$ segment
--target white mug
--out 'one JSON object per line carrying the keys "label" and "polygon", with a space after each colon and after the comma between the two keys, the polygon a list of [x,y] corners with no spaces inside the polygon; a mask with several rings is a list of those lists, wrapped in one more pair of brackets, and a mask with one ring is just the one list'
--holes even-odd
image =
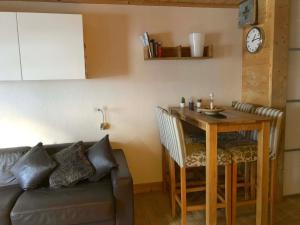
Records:
{"label": "white mug", "polygon": [[203,33],[196,33],[192,32],[194,33],[190,33],[189,38],[191,50],[191,56],[194,57],[202,57],[203,55],[204,48],[205,36]]}

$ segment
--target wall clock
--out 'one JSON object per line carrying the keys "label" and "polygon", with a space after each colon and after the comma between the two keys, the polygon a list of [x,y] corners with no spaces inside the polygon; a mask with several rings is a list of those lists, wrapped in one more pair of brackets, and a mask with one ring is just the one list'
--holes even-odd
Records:
{"label": "wall clock", "polygon": [[253,53],[257,53],[261,48],[263,44],[264,39],[263,34],[263,33],[262,29],[257,27],[252,27],[248,32],[246,38],[246,47],[248,51],[248,52]]}
{"label": "wall clock", "polygon": [[256,24],[257,18],[257,0],[245,0],[241,2],[239,8],[239,27],[243,27],[247,25],[251,25]]}

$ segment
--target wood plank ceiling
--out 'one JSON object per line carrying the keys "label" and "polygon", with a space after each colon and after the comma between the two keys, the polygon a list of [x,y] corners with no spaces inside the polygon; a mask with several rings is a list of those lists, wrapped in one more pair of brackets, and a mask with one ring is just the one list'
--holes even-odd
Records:
{"label": "wood plank ceiling", "polygon": [[[148,5],[169,6],[176,6],[197,7],[203,7],[224,8],[236,8],[242,0],[26,0],[25,1],[38,2],[50,2],[71,3],[76,3],[97,4],[117,4],[138,5]],[[23,1],[25,0],[19,0],[19,1]]]}

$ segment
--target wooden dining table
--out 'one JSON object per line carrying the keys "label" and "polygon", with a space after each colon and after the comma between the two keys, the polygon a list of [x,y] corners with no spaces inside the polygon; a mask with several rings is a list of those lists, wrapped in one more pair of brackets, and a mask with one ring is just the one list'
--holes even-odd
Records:
{"label": "wooden dining table", "polygon": [[217,225],[217,177],[218,172],[217,161],[217,153],[218,139],[217,137],[218,133],[226,132],[241,131],[257,130],[258,132],[257,184],[256,216],[256,225],[268,225],[268,201],[269,179],[269,140],[270,118],[238,111],[237,111],[230,107],[226,107],[225,110],[218,115],[212,116],[185,108],[171,107],[169,109],[171,113],[180,119],[194,126],[206,131],[206,155],[207,159],[206,172],[206,225]]}

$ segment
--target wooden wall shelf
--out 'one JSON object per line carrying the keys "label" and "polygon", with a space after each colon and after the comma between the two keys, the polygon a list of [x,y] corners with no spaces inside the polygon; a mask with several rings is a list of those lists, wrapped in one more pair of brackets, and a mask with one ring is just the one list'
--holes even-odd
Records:
{"label": "wooden wall shelf", "polygon": [[184,47],[180,46],[174,47],[162,47],[162,57],[156,57],[150,58],[148,53],[148,49],[146,47],[144,50],[144,60],[148,61],[149,60],[202,60],[209,59],[213,57],[213,49],[212,45],[210,45],[204,47],[204,52],[203,57],[191,57],[190,48],[191,47]]}

